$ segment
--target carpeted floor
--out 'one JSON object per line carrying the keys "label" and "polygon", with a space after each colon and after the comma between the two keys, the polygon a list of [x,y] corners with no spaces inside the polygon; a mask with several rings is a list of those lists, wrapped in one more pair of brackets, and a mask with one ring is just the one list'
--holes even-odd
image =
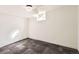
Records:
{"label": "carpeted floor", "polygon": [[53,44],[46,42],[32,39],[27,38],[22,40],[21,40],[17,42],[10,44],[1,48],[0,49],[0,54],[78,54],[78,51],[75,49],[70,48],[58,45]]}

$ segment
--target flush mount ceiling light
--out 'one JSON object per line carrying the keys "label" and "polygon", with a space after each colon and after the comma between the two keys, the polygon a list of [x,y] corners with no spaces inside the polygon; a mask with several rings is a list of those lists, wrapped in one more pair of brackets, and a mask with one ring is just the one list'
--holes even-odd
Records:
{"label": "flush mount ceiling light", "polygon": [[32,5],[26,5],[26,11],[31,12],[33,8],[32,9]]}
{"label": "flush mount ceiling light", "polygon": [[28,7],[32,7],[32,5],[25,5]]}

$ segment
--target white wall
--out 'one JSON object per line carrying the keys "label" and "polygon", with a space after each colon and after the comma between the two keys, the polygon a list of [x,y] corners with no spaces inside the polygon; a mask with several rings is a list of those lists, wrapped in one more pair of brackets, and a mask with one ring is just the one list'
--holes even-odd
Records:
{"label": "white wall", "polygon": [[77,32],[78,30],[77,34],[77,38],[78,40],[77,41],[78,45],[77,43],[78,50],[79,52],[79,5],[78,7],[78,15],[77,13],[78,17],[77,28]]}
{"label": "white wall", "polygon": [[[6,14],[4,13],[0,13],[0,47],[7,45],[11,43],[15,42],[24,38],[27,38],[28,27],[27,29],[28,25],[27,26],[28,21],[27,23],[28,19],[27,21],[26,19],[15,16]],[[1,12],[1,11],[0,10],[0,12]]]}
{"label": "white wall", "polygon": [[65,6],[55,9],[50,10],[52,11],[47,12],[47,20],[45,21],[39,22],[33,19],[30,20],[29,27],[29,37],[35,39],[45,41],[52,43],[61,45],[73,48],[77,48],[77,7],[75,6]]}

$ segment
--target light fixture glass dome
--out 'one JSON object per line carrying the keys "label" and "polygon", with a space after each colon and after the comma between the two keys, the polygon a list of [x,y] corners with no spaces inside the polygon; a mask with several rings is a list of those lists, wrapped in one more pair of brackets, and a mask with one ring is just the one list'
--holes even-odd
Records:
{"label": "light fixture glass dome", "polygon": [[31,12],[33,8],[32,9],[32,5],[26,5],[26,11]]}

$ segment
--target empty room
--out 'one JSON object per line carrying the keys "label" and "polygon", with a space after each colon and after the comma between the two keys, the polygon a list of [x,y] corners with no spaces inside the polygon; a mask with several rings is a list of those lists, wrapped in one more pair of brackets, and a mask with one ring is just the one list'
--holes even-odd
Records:
{"label": "empty room", "polygon": [[78,31],[79,27],[79,6],[77,5],[0,5],[0,54],[78,54],[79,48],[79,29]]}

